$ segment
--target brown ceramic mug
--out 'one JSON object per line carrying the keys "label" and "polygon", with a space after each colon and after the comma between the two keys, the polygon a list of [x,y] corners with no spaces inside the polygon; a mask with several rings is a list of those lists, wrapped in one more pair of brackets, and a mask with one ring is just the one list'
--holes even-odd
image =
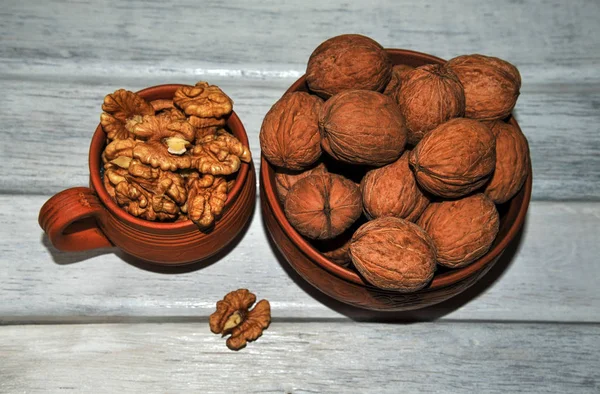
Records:
{"label": "brown ceramic mug", "polygon": [[[149,221],[132,216],[117,205],[110,197],[103,184],[101,174],[101,155],[106,143],[106,134],[99,124],[92,138],[89,154],[90,187],[75,187],[60,192],[49,199],[42,207],[39,214],[39,224],[48,235],[50,241],[58,249],[64,251],[78,251],[115,246],[127,253],[143,260],[163,265],[183,265],[201,261],[217,253],[227,246],[243,229],[251,217],[256,199],[256,182],[253,164],[242,163],[233,188],[229,194],[222,214],[210,231],[203,232],[190,220],[181,221],[170,223]],[[171,99],[176,91],[181,85],[170,84],[150,87],[136,93],[148,101],[160,99]],[[234,111],[228,119],[227,128],[247,147],[248,139],[243,125]]]}

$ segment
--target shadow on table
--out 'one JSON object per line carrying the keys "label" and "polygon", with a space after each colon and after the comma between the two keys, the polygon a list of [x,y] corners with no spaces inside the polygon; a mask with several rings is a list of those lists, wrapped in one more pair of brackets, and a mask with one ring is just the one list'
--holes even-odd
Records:
{"label": "shadow on table", "polygon": [[216,254],[200,262],[185,265],[175,266],[164,266],[151,263],[132,256],[115,247],[111,248],[103,248],[85,251],[73,252],[62,252],[54,247],[45,233],[42,236],[42,242],[51,255],[54,262],[59,265],[67,265],[80,262],[106,254],[114,254],[128,264],[143,270],[157,273],[168,274],[177,274],[193,272],[209,266],[219,261],[229,254],[240,242],[245,235],[253,219],[255,213],[256,207],[254,207],[247,222],[235,238],[223,249]]}
{"label": "shadow on table", "polygon": [[434,321],[455,311],[481,295],[497,281],[501,278],[511,264],[516,254],[520,248],[524,230],[527,225],[527,217],[521,229],[496,263],[484,276],[469,288],[458,295],[438,304],[417,310],[396,312],[373,311],[355,307],[336,300],[319,291],[300,276],[287,262],[271,238],[263,220],[263,229],[273,252],[286,273],[298,286],[314,299],[329,308],[355,321],[367,322],[409,323]]}

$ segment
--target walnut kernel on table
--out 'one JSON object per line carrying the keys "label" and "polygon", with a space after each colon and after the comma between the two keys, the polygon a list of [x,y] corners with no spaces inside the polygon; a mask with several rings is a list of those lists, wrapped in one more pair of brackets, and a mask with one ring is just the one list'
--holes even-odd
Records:
{"label": "walnut kernel on table", "polygon": [[226,343],[227,347],[232,350],[239,350],[246,346],[247,342],[255,341],[269,325],[271,320],[270,303],[266,300],[261,300],[251,309],[256,300],[256,296],[246,289],[238,289],[227,294],[224,299],[217,302],[216,306],[216,310],[209,318],[209,323],[211,331],[216,334],[221,334],[224,336],[231,334]]}
{"label": "walnut kernel on table", "polygon": [[200,81],[196,86],[181,86],[175,93],[175,100],[159,99],[149,103],[135,93],[121,89],[105,97],[101,122],[108,140],[102,155],[104,166],[104,184],[109,195],[123,209],[132,215],[147,220],[172,221],[190,219],[202,229],[211,227],[221,214],[234,180],[224,178],[238,171],[242,161],[247,162],[251,160],[250,151],[234,136],[222,128],[232,111],[232,101],[217,87]]}

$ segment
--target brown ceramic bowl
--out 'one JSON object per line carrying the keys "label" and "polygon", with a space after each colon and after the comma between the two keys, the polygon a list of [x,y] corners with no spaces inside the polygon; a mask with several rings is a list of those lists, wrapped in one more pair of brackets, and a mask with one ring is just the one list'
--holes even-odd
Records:
{"label": "brown ceramic bowl", "polygon": [[[251,216],[256,198],[255,172],[252,164],[242,163],[233,188],[229,194],[222,215],[210,231],[203,232],[190,220],[169,223],[148,221],[132,216],[119,207],[109,196],[103,184],[101,176],[101,155],[106,143],[106,135],[99,124],[92,138],[89,154],[90,188],[80,187],[68,189],[57,194],[48,200],[40,210],[39,219],[40,225],[48,235],[51,242],[57,249],[65,251],[76,251],[115,246],[129,254],[146,261],[162,265],[180,265],[198,262],[208,258],[225,248],[243,229]],[[136,92],[148,101],[159,99],[171,99],[179,85],[170,84],[151,87]],[[243,125],[234,111],[228,120],[227,127],[244,145],[248,146],[248,139]]]}
{"label": "brown ceramic bowl", "polygon": [[[322,292],[339,301],[361,308],[384,311],[396,311],[417,309],[439,303],[459,294],[475,283],[497,262],[501,255],[518,233],[524,222],[530,199],[532,186],[532,178],[531,167],[526,181],[519,193],[508,202],[498,207],[500,215],[500,229],[497,237],[488,253],[478,260],[463,268],[451,270],[439,270],[430,284],[422,290],[407,294],[379,289],[369,284],[353,270],[339,266],[326,258],[292,227],[286,218],[275,187],[274,168],[262,156],[260,173],[261,185],[261,204],[264,221],[274,242],[289,264],[307,281]],[[405,64],[416,67],[421,65],[433,63],[444,63],[444,60],[430,55],[407,50],[387,49],[394,64]],[[308,91],[304,75],[285,92]],[[518,128],[517,122],[512,117],[509,122]]]}

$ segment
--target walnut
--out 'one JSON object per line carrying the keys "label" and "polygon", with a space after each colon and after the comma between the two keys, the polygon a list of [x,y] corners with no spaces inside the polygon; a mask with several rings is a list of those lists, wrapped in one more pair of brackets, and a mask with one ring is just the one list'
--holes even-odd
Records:
{"label": "walnut", "polygon": [[356,224],[361,220],[359,220],[342,234],[332,239],[317,241],[313,241],[313,246],[325,257],[337,265],[344,267],[348,267],[351,263],[351,259],[349,253],[350,242],[353,234],[359,226]]}
{"label": "walnut", "polygon": [[103,152],[102,158],[104,163],[115,159],[119,157],[133,157],[133,149],[137,143],[131,138],[119,140],[119,139],[114,140],[108,144],[105,148]]}
{"label": "walnut", "polygon": [[489,183],[485,186],[484,193],[497,204],[501,204],[511,199],[521,188],[527,177],[529,165],[529,151],[527,139],[517,127],[500,121],[495,121],[488,126],[496,138],[496,159],[495,170]]}
{"label": "walnut", "polygon": [[221,215],[227,199],[228,183],[223,177],[217,177],[207,174],[200,177],[197,173],[187,178],[186,183],[188,190],[186,205],[182,208],[187,214],[189,219],[195,223],[201,228],[208,228],[212,226],[219,215]]}
{"label": "walnut", "polygon": [[415,68],[408,65],[400,64],[393,66],[390,80],[384,89],[383,94],[388,96],[397,101],[397,96],[400,91],[403,81],[406,80],[406,75]]}
{"label": "walnut", "polygon": [[418,184],[426,190],[438,196],[449,198],[455,198],[463,196],[483,186],[490,178],[495,166],[495,139],[489,128],[482,123],[472,119],[456,118],[442,124],[425,135],[419,143],[411,152],[409,156],[409,162],[415,174]]}
{"label": "walnut", "polygon": [[389,97],[377,92],[361,90],[349,90],[336,95],[326,101],[321,110],[319,120],[323,149],[333,157],[345,163],[381,166],[394,161],[399,158],[404,149],[407,135],[403,117],[396,103]]}
{"label": "walnut", "polygon": [[355,34],[345,34],[328,39],[318,46],[311,55],[308,62],[306,74],[306,81],[309,89],[323,98],[327,98],[345,90],[354,89],[360,89],[382,91],[391,77],[392,67],[391,59],[382,46],[370,38]]}
{"label": "walnut", "polygon": [[407,74],[401,90],[397,96],[397,101],[404,116],[406,125],[408,129],[408,142],[413,145],[417,144],[427,132],[450,119],[463,116],[465,111],[465,99],[463,87],[455,74],[447,67],[437,64],[429,64],[417,68]]}
{"label": "walnut", "polygon": [[107,136],[110,140],[119,139],[126,139],[130,137],[130,133],[125,126],[127,121],[135,116],[154,115],[154,108],[138,95],[132,92],[123,89],[119,89],[113,93],[106,96],[102,105],[103,112],[101,115],[101,124]]}
{"label": "walnut", "polygon": [[480,193],[459,200],[438,202],[433,203],[426,209],[417,222],[432,238],[437,250],[437,260],[439,264],[447,267],[454,268],[466,266],[484,255],[490,248],[499,230],[499,215],[493,202],[486,195]]}
{"label": "walnut", "polygon": [[464,88],[466,103],[465,116],[471,118],[482,120],[492,120],[505,118],[510,114],[515,105],[520,92],[521,77],[516,67],[502,59],[476,54],[455,57],[446,63],[447,67],[451,69],[458,77]]}
{"label": "walnut", "polygon": [[165,195],[175,202],[179,205],[183,205],[187,199],[187,191],[184,179],[180,174],[169,171],[165,171],[142,164],[140,161],[133,159],[128,168],[129,174],[133,176],[132,180],[157,197],[161,198]]}
{"label": "walnut", "polygon": [[[232,112],[231,101],[218,87],[199,82],[195,87],[184,87],[179,89],[174,100],[162,99],[145,102],[139,95],[123,90],[119,90],[105,98],[103,120],[103,126],[109,137],[101,157],[104,167],[103,183],[110,197],[124,210],[134,216],[147,220],[175,221],[192,220],[202,229],[209,228],[223,211],[227,197],[235,183],[235,172],[239,169],[241,161],[249,162],[251,158],[250,151],[236,138],[219,127],[226,125],[228,115]],[[210,174],[201,175],[195,167]],[[180,108],[193,114],[188,117]],[[231,175],[226,177],[214,174]]]}
{"label": "walnut", "polygon": [[369,218],[375,218],[385,216],[394,216],[413,222],[417,219],[429,203],[429,199],[425,196],[417,184],[413,173],[410,169],[408,162],[409,152],[405,152],[398,160],[383,167],[371,170],[363,178],[360,186],[364,211]]}
{"label": "walnut", "polygon": [[131,127],[131,131],[137,139],[149,141],[159,141],[166,145],[168,153],[175,155],[182,155],[195,139],[195,130],[193,126],[185,120],[179,119],[174,119],[167,115],[162,116],[144,116],[140,122]]}
{"label": "walnut", "polygon": [[301,172],[282,169],[277,169],[275,172],[275,183],[276,189],[278,193],[279,198],[282,203],[284,202],[288,192],[291,187],[298,181],[312,174],[324,174],[328,172],[323,162],[313,167]]}
{"label": "walnut", "polygon": [[209,323],[211,331],[216,334],[221,334],[224,336],[231,334],[226,343],[229,349],[234,350],[238,350],[246,346],[247,342],[256,340],[269,325],[271,320],[270,303],[266,300],[261,300],[251,309],[256,300],[256,296],[245,289],[238,289],[227,294],[224,299],[217,302],[216,306],[216,310],[209,318]]}
{"label": "walnut", "polygon": [[[187,191],[182,177],[178,174],[146,166],[135,159],[122,156],[111,161],[105,165],[104,184],[110,196],[122,207],[131,214],[149,220],[171,220],[179,216],[179,205],[184,204],[187,198]],[[127,159],[126,168],[125,163],[117,162],[122,159]]]}
{"label": "walnut", "polygon": [[227,118],[219,118],[209,117],[205,118],[194,116],[190,116],[188,121],[193,126],[200,129],[204,128],[211,127],[221,128],[225,126],[227,122]]}
{"label": "walnut", "polygon": [[187,119],[191,124],[190,119],[192,117],[188,118],[187,118],[185,114],[177,108],[173,107],[174,108],[167,108],[162,110],[157,113],[158,116],[167,116],[171,118],[172,119],[178,119],[185,120]]}
{"label": "walnut", "polygon": [[198,169],[202,174],[227,175],[234,173],[240,168],[241,162],[251,162],[251,154],[248,148],[241,143],[237,138],[224,130],[220,130],[217,134],[206,136],[200,140],[197,140],[195,146],[191,152],[191,167]]}
{"label": "walnut", "polygon": [[189,155],[174,155],[169,152],[169,147],[160,141],[150,141],[146,142],[137,142],[133,150],[133,157],[140,160],[142,163],[151,165],[152,167],[159,168],[166,171],[175,171],[179,169],[183,169],[190,168],[192,160]]}
{"label": "walnut", "polygon": [[194,86],[182,86],[175,92],[173,100],[175,104],[184,111],[187,115],[191,115],[203,118],[221,118],[227,116],[232,112],[233,104],[232,100],[217,86],[200,81]]}
{"label": "walnut", "polygon": [[126,211],[134,216],[153,221],[156,220],[172,220],[177,218],[179,214],[179,208],[176,203],[164,195],[158,196],[147,190],[132,177],[126,176],[126,180],[115,185],[115,195],[117,203]]}
{"label": "walnut", "polygon": [[174,105],[173,100],[165,99],[156,99],[158,100],[154,100],[149,103],[153,108],[155,112],[164,111],[162,110],[171,109],[175,109]]}
{"label": "walnut", "polygon": [[301,234],[312,239],[329,239],[341,234],[353,224],[359,217],[361,213],[361,202],[359,189],[355,183],[339,175],[331,174],[311,175],[296,182],[288,192],[284,206],[286,216],[294,228]]}
{"label": "walnut", "polygon": [[286,94],[272,106],[264,118],[260,132],[260,143],[263,155],[272,165],[292,170],[301,170],[308,167],[317,161],[321,154],[319,127],[319,114],[323,101],[316,96],[303,92],[293,92]]}
{"label": "walnut", "polygon": [[116,192],[114,186],[121,182],[126,181],[125,177],[128,173],[127,168],[123,168],[117,165],[108,162],[105,166],[105,170],[103,178],[103,183],[106,190],[112,200],[116,202]]}
{"label": "walnut", "polygon": [[353,235],[350,245],[350,256],[354,265],[367,281],[377,287],[388,290],[393,290],[401,292],[412,292],[424,288],[433,277],[436,265],[435,260],[436,253],[434,244],[428,234],[415,224],[400,218],[390,217],[383,217],[368,222],[360,227]]}

